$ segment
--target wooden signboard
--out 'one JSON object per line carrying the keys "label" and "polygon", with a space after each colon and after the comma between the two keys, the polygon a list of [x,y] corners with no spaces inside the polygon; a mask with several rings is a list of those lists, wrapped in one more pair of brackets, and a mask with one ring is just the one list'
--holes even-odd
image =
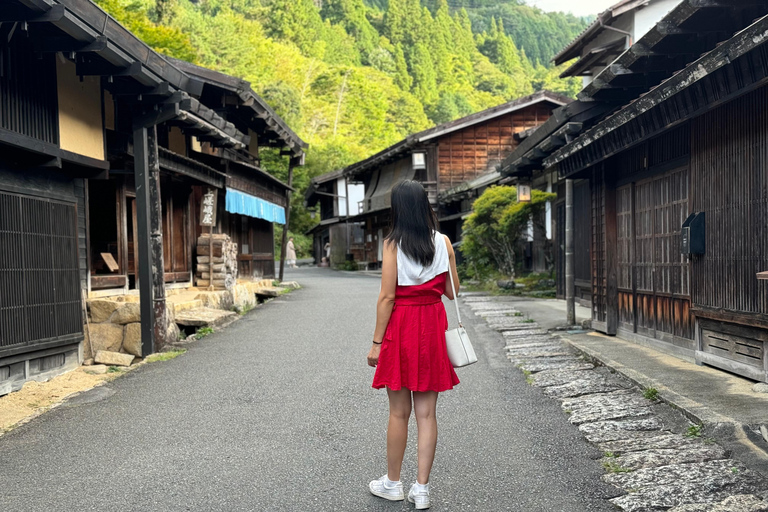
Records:
{"label": "wooden signboard", "polygon": [[108,252],[103,252],[105,253],[100,253],[100,255],[108,267],[111,272],[116,272],[119,268],[119,267],[112,254]]}
{"label": "wooden signboard", "polygon": [[200,218],[200,226],[207,226],[211,227],[216,225],[217,199],[217,195],[216,190],[208,189],[208,191],[202,196]]}

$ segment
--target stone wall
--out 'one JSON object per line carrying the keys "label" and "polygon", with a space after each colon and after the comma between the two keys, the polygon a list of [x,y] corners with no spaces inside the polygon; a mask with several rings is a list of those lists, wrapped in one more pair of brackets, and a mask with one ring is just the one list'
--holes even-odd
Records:
{"label": "stone wall", "polygon": [[[124,295],[117,297],[93,299],[88,301],[89,323],[86,327],[83,355],[85,359],[91,359],[99,350],[129,354],[142,358],[141,343],[141,320],[139,296]],[[166,333],[166,339],[171,341],[179,339],[179,330],[174,320],[174,308],[166,306],[168,322]]]}

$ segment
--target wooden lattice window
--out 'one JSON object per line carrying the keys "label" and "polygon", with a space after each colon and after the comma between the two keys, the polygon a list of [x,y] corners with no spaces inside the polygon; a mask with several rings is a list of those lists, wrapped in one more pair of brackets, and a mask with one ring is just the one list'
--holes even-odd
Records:
{"label": "wooden lattice window", "polygon": [[82,335],[81,295],[79,275],[76,207],[70,204],[12,194],[0,193],[0,353],[4,348],[20,345],[34,345],[63,339],[70,340]]}

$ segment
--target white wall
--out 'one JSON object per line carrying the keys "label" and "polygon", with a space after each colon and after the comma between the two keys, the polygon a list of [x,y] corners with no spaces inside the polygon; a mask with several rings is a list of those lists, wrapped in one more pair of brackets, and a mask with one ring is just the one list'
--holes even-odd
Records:
{"label": "white wall", "polygon": [[346,194],[348,189],[349,195],[350,211],[350,215],[356,215],[362,212],[358,203],[364,199],[365,192],[363,184],[351,184],[345,187],[345,178],[338,178],[337,182],[338,208],[338,214],[341,218],[347,215],[347,201]]}
{"label": "white wall", "polygon": [[669,12],[682,2],[680,0],[659,0],[651,2],[648,6],[634,11],[634,41],[636,41],[646,34],[649,30]]}

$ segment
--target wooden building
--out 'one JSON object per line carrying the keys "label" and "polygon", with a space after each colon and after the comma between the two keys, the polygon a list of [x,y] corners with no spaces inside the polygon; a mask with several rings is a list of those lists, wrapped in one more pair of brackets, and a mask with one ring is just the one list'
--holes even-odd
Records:
{"label": "wooden building", "polygon": [[[756,2],[713,5],[695,10],[685,1],[661,25],[666,33],[698,43],[705,51],[679,70],[667,71],[670,77],[546,157],[542,165],[556,170],[560,179],[588,179],[591,193],[590,211],[575,221],[591,221],[592,327],[608,334],[617,334],[692,361],[718,367],[756,380],[768,381],[768,281],[758,279],[757,273],[768,270],[768,143],[768,36],[768,3]],[[669,42],[657,52],[675,48]],[[630,58],[623,53],[616,62]],[[723,30],[713,35],[712,26]]]}
{"label": "wooden building", "polygon": [[[290,189],[259,168],[258,147],[280,146],[299,165],[305,144],[241,81],[170,61],[156,53],[90,1],[63,0],[7,1],[0,11],[0,298],[0,395],[16,389],[29,379],[44,379],[78,365],[82,359],[86,297],[140,290],[142,353],[151,353],[163,344],[169,321],[165,307],[165,287],[191,286],[201,193],[212,188],[222,196],[218,230],[245,244],[247,235],[255,238],[253,258],[242,266],[255,276],[274,272],[271,222],[268,227],[250,220],[258,215],[229,208],[229,191],[248,196],[239,203],[252,207],[255,200],[272,203],[273,222],[285,222],[278,214]],[[270,265],[264,265],[254,255],[270,253]]]}
{"label": "wooden building", "polygon": [[482,180],[483,187],[491,185],[498,176],[494,174],[497,167],[519,142],[517,135],[544,122],[555,108],[568,103],[570,99],[548,91],[542,91],[414,134],[370,157],[347,167],[344,172],[351,182],[363,183],[366,194],[362,203],[362,212],[348,220],[364,223],[364,262],[377,267],[382,259],[383,239],[388,229],[391,188],[399,181],[411,178],[422,183],[427,191],[431,204],[438,213],[440,229],[454,241],[460,239],[462,219],[469,209],[469,198],[482,187],[456,190],[461,185],[472,180]]}
{"label": "wooden building", "polygon": [[357,216],[362,210],[361,202],[364,197],[364,187],[360,184],[349,184],[341,169],[312,179],[305,195],[305,207],[314,208],[319,216],[320,222],[306,233],[313,236],[313,256],[316,264],[321,264],[324,258],[329,265],[335,267],[341,265],[348,259],[361,262],[365,260],[363,222],[348,222],[347,217]]}
{"label": "wooden building", "polygon": [[[547,121],[522,141],[503,163],[500,171],[503,177],[518,183],[528,183],[540,189],[551,188],[559,194],[554,207],[553,224],[557,289],[559,299],[565,297],[565,183],[553,167],[545,164],[546,158],[657,85],[735,33],[764,12],[764,2],[736,2],[731,5],[705,5],[696,1],[684,0],[643,3],[622,1],[600,14],[595,22],[554,58],[557,64],[576,57],[576,62],[564,72],[563,76],[583,76],[585,86],[573,103],[557,109]],[[587,243],[594,235],[591,224],[577,220],[574,224],[574,257],[575,298],[583,304],[591,304],[592,285],[591,244]],[[591,207],[591,186],[589,180],[575,175],[573,205],[576,219],[589,218]],[[716,27],[711,26],[713,17],[722,16]]]}

